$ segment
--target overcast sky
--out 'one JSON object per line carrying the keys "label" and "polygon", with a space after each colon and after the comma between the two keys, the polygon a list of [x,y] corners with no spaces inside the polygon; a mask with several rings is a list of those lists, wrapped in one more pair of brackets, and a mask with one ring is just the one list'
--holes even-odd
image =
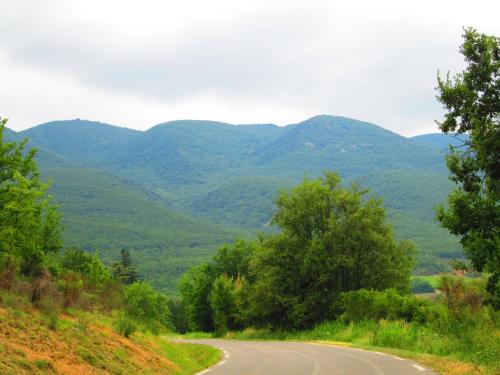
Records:
{"label": "overcast sky", "polygon": [[73,1],[63,0],[0,0],[0,116],[10,118],[8,126],[18,131],[47,121],[77,118],[89,119],[137,129],[145,129],[162,122],[179,119],[205,119],[236,123],[274,123],[281,125],[299,122],[318,114],[340,115],[372,122],[404,135],[412,135],[438,131],[433,120],[441,117],[442,109],[435,99],[436,70],[456,72],[465,67],[459,49],[463,26],[472,26],[485,33],[500,35],[500,1],[421,1],[328,1],[312,0],[296,1],[252,0],[242,1],[98,0]]}

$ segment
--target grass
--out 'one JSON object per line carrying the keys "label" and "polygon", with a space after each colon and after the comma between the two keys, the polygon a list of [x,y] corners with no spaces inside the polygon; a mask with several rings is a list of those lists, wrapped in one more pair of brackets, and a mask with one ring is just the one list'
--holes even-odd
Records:
{"label": "grass", "polygon": [[116,333],[112,327],[114,319],[120,314],[110,314],[104,315],[69,309],[56,314],[51,311],[58,319],[55,328],[51,319],[47,319],[47,312],[36,309],[28,302],[9,293],[0,290],[0,374],[12,375],[25,374],[88,373],[103,374],[133,374],[137,373],[172,374],[186,375],[195,373],[218,362],[220,358],[220,350],[208,346],[200,345],[175,343],[165,338],[137,332],[131,335],[128,339]]}
{"label": "grass", "polygon": [[[437,289],[439,287],[441,278],[444,276],[440,275],[436,274],[436,275],[417,276],[413,276],[410,278],[429,282],[433,288]],[[464,277],[463,279],[466,283],[473,282],[473,281],[478,278],[471,277]],[[449,276],[453,275],[451,273],[447,275]]]}
{"label": "grass", "polygon": [[416,279],[429,282],[429,285],[430,283],[432,287],[436,289],[439,285],[439,284],[441,277],[440,275],[429,275],[427,276],[412,276],[412,279]]}
{"label": "grass", "polygon": [[221,356],[220,350],[212,347],[196,344],[174,343],[164,338],[158,341],[159,347],[159,351],[170,359],[180,367],[179,374],[191,374],[215,364],[220,360]]}

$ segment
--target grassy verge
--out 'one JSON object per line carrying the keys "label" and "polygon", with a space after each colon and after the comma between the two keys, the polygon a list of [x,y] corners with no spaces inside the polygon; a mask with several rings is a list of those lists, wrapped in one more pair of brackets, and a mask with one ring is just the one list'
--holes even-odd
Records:
{"label": "grassy verge", "polygon": [[428,282],[434,289],[438,288],[440,282],[441,276],[439,275],[428,275],[426,276],[412,276],[411,279],[415,280],[419,280]]}
{"label": "grassy verge", "polygon": [[34,309],[28,301],[20,296],[1,292],[0,299],[0,374],[136,374],[193,374],[218,362],[221,354],[218,349],[202,345],[174,343],[164,338],[142,333],[134,333],[129,340],[117,334],[112,328],[112,317],[70,309],[60,313],[47,309],[43,310]]}
{"label": "grassy verge", "polygon": [[378,322],[370,321],[352,323],[332,322],[323,323],[311,330],[303,331],[276,331],[249,329],[239,332],[231,332],[225,336],[229,339],[258,340],[290,340],[332,343],[389,352],[397,355],[415,359],[446,374],[500,374],[500,329],[493,327],[482,327],[464,328],[454,333],[444,331],[433,326],[412,324],[401,321],[382,321]]}

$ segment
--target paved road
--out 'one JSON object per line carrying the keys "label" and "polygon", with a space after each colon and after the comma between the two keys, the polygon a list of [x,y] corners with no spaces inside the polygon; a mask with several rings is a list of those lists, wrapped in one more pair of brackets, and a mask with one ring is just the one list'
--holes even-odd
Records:
{"label": "paved road", "polygon": [[224,351],[223,359],[216,365],[197,374],[216,375],[366,375],[386,375],[437,374],[431,370],[410,360],[403,359],[387,354],[338,346],[297,342],[277,342],[269,341],[263,342],[208,339],[204,340],[186,340],[188,342],[211,345],[219,348]]}

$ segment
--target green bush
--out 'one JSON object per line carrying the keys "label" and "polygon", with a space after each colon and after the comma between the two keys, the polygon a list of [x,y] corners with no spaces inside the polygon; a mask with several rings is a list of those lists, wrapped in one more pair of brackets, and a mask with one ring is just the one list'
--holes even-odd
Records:
{"label": "green bush", "polygon": [[35,366],[39,369],[42,370],[48,370],[53,369],[53,367],[52,363],[46,360],[42,359],[38,359],[34,361]]}
{"label": "green bush", "polygon": [[135,322],[124,314],[122,312],[115,320],[113,324],[114,331],[121,335],[127,338],[128,338],[137,330],[137,326]]}
{"label": "green bush", "polygon": [[168,306],[168,301],[166,296],[153,290],[151,286],[144,282],[137,282],[125,287],[124,296],[125,311],[128,318],[132,319],[154,334],[158,334],[162,327],[168,328],[172,327],[170,313]]}
{"label": "green bush", "polygon": [[63,299],[63,304],[65,308],[69,307],[74,306],[78,303],[81,297],[83,290],[84,283],[80,275],[73,272],[68,272],[63,275],[57,282],[58,290],[62,293]]}
{"label": "green bush", "polygon": [[428,321],[434,321],[440,314],[440,310],[438,306],[426,300],[419,299],[412,295],[401,295],[394,289],[388,289],[384,291],[380,291],[361,289],[360,290],[345,292],[341,294],[339,299],[334,303],[333,308],[334,313],[344,321],[381,320],[381,319],[390,320],[395,320],[414,321],[422,323]]}
{"label": "green bush", "polygon": [[483,304],[487,296],[486,289],[485,280],[481,279],[474,279],[466,281],[460,277],[445,276],[441,278],[438,288],[442,293],[444,303],[448,310],[455,320],[468,321],[472,318],[474,318],[481,312]]}
{"label": "green bush", "polygon": [[61,259],[61,266],[63,270],[77,273],[84,277],[88,285],[94,288],[98,288],[111,278],[109,270],[108,270],[97,256],[76,248],[72,248],[65,251]]}

